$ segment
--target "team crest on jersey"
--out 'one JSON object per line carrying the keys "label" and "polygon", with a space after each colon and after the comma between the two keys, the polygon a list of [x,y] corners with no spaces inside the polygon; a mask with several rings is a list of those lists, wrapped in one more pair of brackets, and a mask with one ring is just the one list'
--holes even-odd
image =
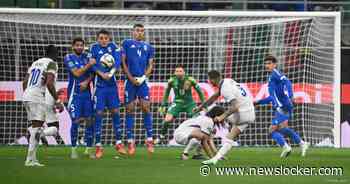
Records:
{"label": "team crest on jersey", "polygon": [[148,46],[144,45],[144,50],[147,51],[147,47]]}
{"label": "team crest on jersey", "polygon": [[97,53],[102,54],[103,54],[103,51],[101,50]]}
{"label": "team crest on jersey", "polygon": [[134,48],[137,47],[133,44],[133,46],[132,44],[130,48]]}
{"label": "team crest on jersey", "polygon": [[107,48],[108,52],[112,52],[112,51],[111,47],[109,47]]}
{"label": "team crest on jersey", "polygon": [[70,67],[74,67],[74,65],[73,61],[69,61],[71,62],[68,62],[68,66]]}

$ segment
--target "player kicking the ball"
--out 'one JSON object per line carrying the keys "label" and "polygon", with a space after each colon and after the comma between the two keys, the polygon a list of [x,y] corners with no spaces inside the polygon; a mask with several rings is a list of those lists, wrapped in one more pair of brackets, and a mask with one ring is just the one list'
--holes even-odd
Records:
{"label": "player kicking the ball", "polygon": [[273,56],[267,56],[264,61],[265,61],[265,67],[270,73],[268,85],[269,96],[256,102],[256,104],[267,104],[272,103],[273,108],[275,117],[273,118],[271,127],[270,128],[271,137],[283,148],[283,150],[280,156],[282,157],[286,157],[290,154],[292,149],[290,145],[285,141],[284,135],[290,137],[293,142],[300,145],[301,149],[301,155],[304,157],[309,146],[309,143],[305,142],[300,138],[299,134],[292,129],[288,127],[288,121],[292,114],[293,110],[293,93],[292,84],[286,76],[276,69],[277,65],[277,59]]}
{"label": "player kicking the ball", "polygon": [[205,115],[200,115],[196,117],[189,119],[185,121],[176,129],[174,133],[175,141],[179,144],[186,145],[186,146],[181,156],[181,160],[187,160],[189,157],[189,152],[194,149],[198,148],[201,144],[206,153],[210,158],[214,156],[217,150],[212,139],[214,133],[214,126],[220,126],[224,121],[214,121],[214,118],[222,115],[225,111],[223,107],[219,106],[215,106],[209,110]]}
{"label": "player kicking the ball", "polygon": [[23,82],[23,91],[24,89],[23,99],[29,121],[31,122],[31,127],[29,130],[30,135],[27,156],[25,163],[25,166],[45,166],[39,163],[37,159],[36,154],[39,142],[40,136],[42,133],[42,126],[45,120],[47,108],[53,108],[47,105],[45,101],[45,93],[46,87],[53,98],[55,102],[55,106],[60,109],[63,109],[63,104],[59,101],[55,86],[55,76],[58,70],[57,63],[53,60],[57,60],[57,49],[54,45],[50,45],[46,47],[46,57],[36,60],[38,61],[33,62]]}
{"label": "player kicking the ball", "polygon": [[127,77],[125,84],[125,94],[126,114],[125,118],[126,124],[126,128],[128,144],[128,155],[134,155],[136,150],[135,145],[133,133],[134,125],[134,111],[137,99],[139,100],[142,112],[143,112],[143,119],[147,137],[146,141],[147,150],[149,154],[154,153],[153,138],[152,115],[150,111],[150,101],[149,87],[147,83],[147,79],[151,74],[153,66],[154,58],[154,47],[144,41],[145,31],[143,24],[135,24],[133,27],[133,39],[127,39],[123,41],[122,46],[122,63],[124,71]]}
{"label": "player kicking the ball", "polygon": [[164,141],[166,135],[168,130],[169,125],[181,112],[185,112],[189,117],[193,117],[193,110],[196,106],[195,102],[192,95],[192,88],[194,88],[198,95],[202,103],[206,100],[201,89],[194,78],[189,76],[185,74],[184,68],[180,65],[176,66],[174,75],[169,79],[168,84],[163,97],[162,105],[159,110],[162,115],[166,110],[168,99],[171,89],[173,89],[175,96],[173,102],[169,107],[165,116],[164,122],[163,122],[160,136],[160,140]]}
{"label": "player kicking the ball", "polygon": [[229,78],[222,79],[220,74],[217,70],[213,70],[208,73],[209,80],[212,85],[220,89],[205,102],[195,109],[195,113],[211,104],[217,99],[221,96],[223,96],[226,102],[230,102],[230,105],[226,111],[222,114],[214,118],[214,121],[220,122],[226,119],[228,123],[232,125],[230,132],[226,136],[227,138],[220,149],[215,156],[208,160],[201,163],[206,164],[215,164],[228,153],[232,147],[234,139],[247,128],[249,124],[255,122],[255,114],[253,102],[251,98],[243,88],[237,82],[232,79],[227,79]]}

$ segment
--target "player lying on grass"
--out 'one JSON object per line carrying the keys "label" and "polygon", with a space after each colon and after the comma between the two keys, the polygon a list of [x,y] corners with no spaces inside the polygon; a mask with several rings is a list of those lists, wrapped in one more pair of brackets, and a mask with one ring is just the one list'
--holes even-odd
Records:
{"label": "player lying on grass", "polygon": [[31,122],[31,127],[32,128],[28,129],[30,134],[29,143],[26,161],[25,162],[25,166],[45,166],[40,164],[37,158],[36,154],[39,142],[40,136],[42,133],[42,128],[43,124],[46,119],[47,108],[53,108],[47,105],[45,101],[45,92],[47,88],[49,92],[54,99],[55,105],[58,109],[63,109],[63,104],[59,101],[57,93],[55,86],[55,79],[58,69],[57,63],[55,61],[57,58],[58,52],[56,47],[52,45],[46,46],[46,56],[35,61],[28,70],[27,74],[25,78],[22,83],[24,92],[23,99],[29,121]]}
{"label": "player lying on grass", "polygon": [[293,109],[293,93],[292,84],[290,80],[286,76],[276,69],[277,65],[277,59],[273,56],[268,56],[264,59],[266,68],[270,73],[268,85],[269,96],[256,102],[256,104],[267,104],[272,103],[274,111],[274,117],[270,128],[271,136],[283,149],[283,150],[280,156],[282,157],[286,157],[290,154],[292,149],[290,145],[285,141],[284,135],[289,136],[294,143],[300,145],[301,149],[301,155],[304,157],[309,146],[309,144],[305,142],[300,138],[299,134],[292,129],[288,127],[288,122],[292,115]]}
{"label": "player lying on grass", "polygon": [[190,151],[197,148],[201,145],[206,153],[210,158],[214,156],[217,151],[212,139],[213,133],[214,135],[215,126],[220,126],[224,121],[214,121],[214,118],[223,114],[224,112],[224,108],[220,106],[215,106],[209,110],[205,115],[200,115],[196,117],[189,119],[185,121],[176,129],[174,133],[175,141],[179,144],[186,145],[186,146],[181,156],[181,160],[187,160],[189,156]]}
{"label": "player lying on grass", "polygon": [[71,153],[71,158],[74,159],[78,158],[78,154],[76,150],[78,135],[78,129],[80,123],[85,123],[86,127],[85,133],[86,143],[86,152],[91,158],[95,158],[95,154],[91,152],[90,148],[92,147],[93,141],[93,137],[94,123],[92,122],[93,118],[93,104],[91,91],[90,87],[90,83],[92,79],[93,75],[91,67],[95,65],[96,61],[94,60],[89,60],[86,53],[84,51],[85,43],[82,38],[75,38],[72,42],[73,53],[66,55],[64,59],[64,63],[69,75],[68,76],[68,109],[72,122],[70,133],[71,135],[71,144],[72,148]]}
{"label": "player lying on grass", "polygon": [[209,80],[212,85],[220,89],[206,101],[193,111],[197,112],[211,104],[221,96],[223,96],[226,102],[230,104],[227,110],[222,114],[214,118],[214,121],[221,122],[226,119],[228,123],[230,123],[232,127],[230,131],[226,136],[227,138],[220,149],[214,157],[209,160],[202,162],[204,164],[215,164],[229,152],[233,145],[235,138],[247,128],[249,124],[255,122],[255,114],[253,102],[251,98],[247,93],[240,85],[240,84],[233,80],[228,78],[222,79],[220,74],[217,70],[213,70],[208,73]]}
{"label": "player lying on grass", "polygon": [[[192,92],[192,88],[194,88],[200,98],[202,104],[205,100],[205,99],[202,91],[194,78],[187,75],[186,74],[184,69],[182,65],[178,65],[175,69],[174,75],[169,80],[163,98],[162,104],[158,111],[162,114],[166,113],[165,118],[163,122],[160,136],[160,140],[164,142],[164,140],[168,131],[169,124],[182,112],[185,112],[190,119],[193,115],[193,109],[197,106],[193,98]],[[173,89],[175,97],[172,103],[166,111],[167,105],[168,103],[168,99],[171,89]]]}

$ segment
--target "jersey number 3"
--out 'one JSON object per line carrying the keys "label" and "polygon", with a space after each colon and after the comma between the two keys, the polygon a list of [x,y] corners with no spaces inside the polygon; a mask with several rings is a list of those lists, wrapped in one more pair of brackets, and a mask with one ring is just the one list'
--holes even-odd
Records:
{"label": "jersey number 3", "polygon": [[245,90],[243,89],[245,88],[243,88],[239,85],[236,86],[240,89],[241,93],[241,95],[245,97],[247,94]]}

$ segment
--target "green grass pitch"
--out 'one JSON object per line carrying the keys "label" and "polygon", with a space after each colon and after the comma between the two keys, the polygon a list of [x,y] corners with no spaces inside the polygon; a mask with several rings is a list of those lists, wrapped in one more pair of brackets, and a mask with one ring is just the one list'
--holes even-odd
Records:
{"label": "green grass pitch", "polygon": [[[47,166],[44,167],[24,167],[24,160],[26,152],[26,147],[14,146],[0,146],[0,180],[2,184],[52,184],[56,183],[69,184],[99,184],[120,183],[141,184],[145,183],[154,184],[191,184],[207,184],[242,183],[246,184],[253,183],[263,184],[306,183],[313,183],[317,184],[326,183],[350,183],[350,149],[311,148],[305,158],[300,157],[300,150],[295,148],[291,156],[286,159],[280,159],[279,156],[281,149],[277,148],[233,148],[228,156],[228,160],[211,167],[212,173],[208,176],[201,176],[199,172],[200,161],[196,160],[181,161],[179,158],[182,149],[178,148],[156,148],[154,155],[149,158],[144,147],[138,147],[135,157],[130,158],[126,157],[114,158],[116,154],[112,147],[105,148],[105,154],[103,158],[99,160],[92,160],[85,157],[82,154],[84,148],[79,148],[80,158],[76,160],[69,159],[70,147],[51,147],[46,150],[41,147],[39,149],[39,160]],[[215,167],[256,167],[279,166],[282,165],[287,166],[318,167],[331,167],[335,166],[343,168],[343,176],[220,176],[213,174]]]}

